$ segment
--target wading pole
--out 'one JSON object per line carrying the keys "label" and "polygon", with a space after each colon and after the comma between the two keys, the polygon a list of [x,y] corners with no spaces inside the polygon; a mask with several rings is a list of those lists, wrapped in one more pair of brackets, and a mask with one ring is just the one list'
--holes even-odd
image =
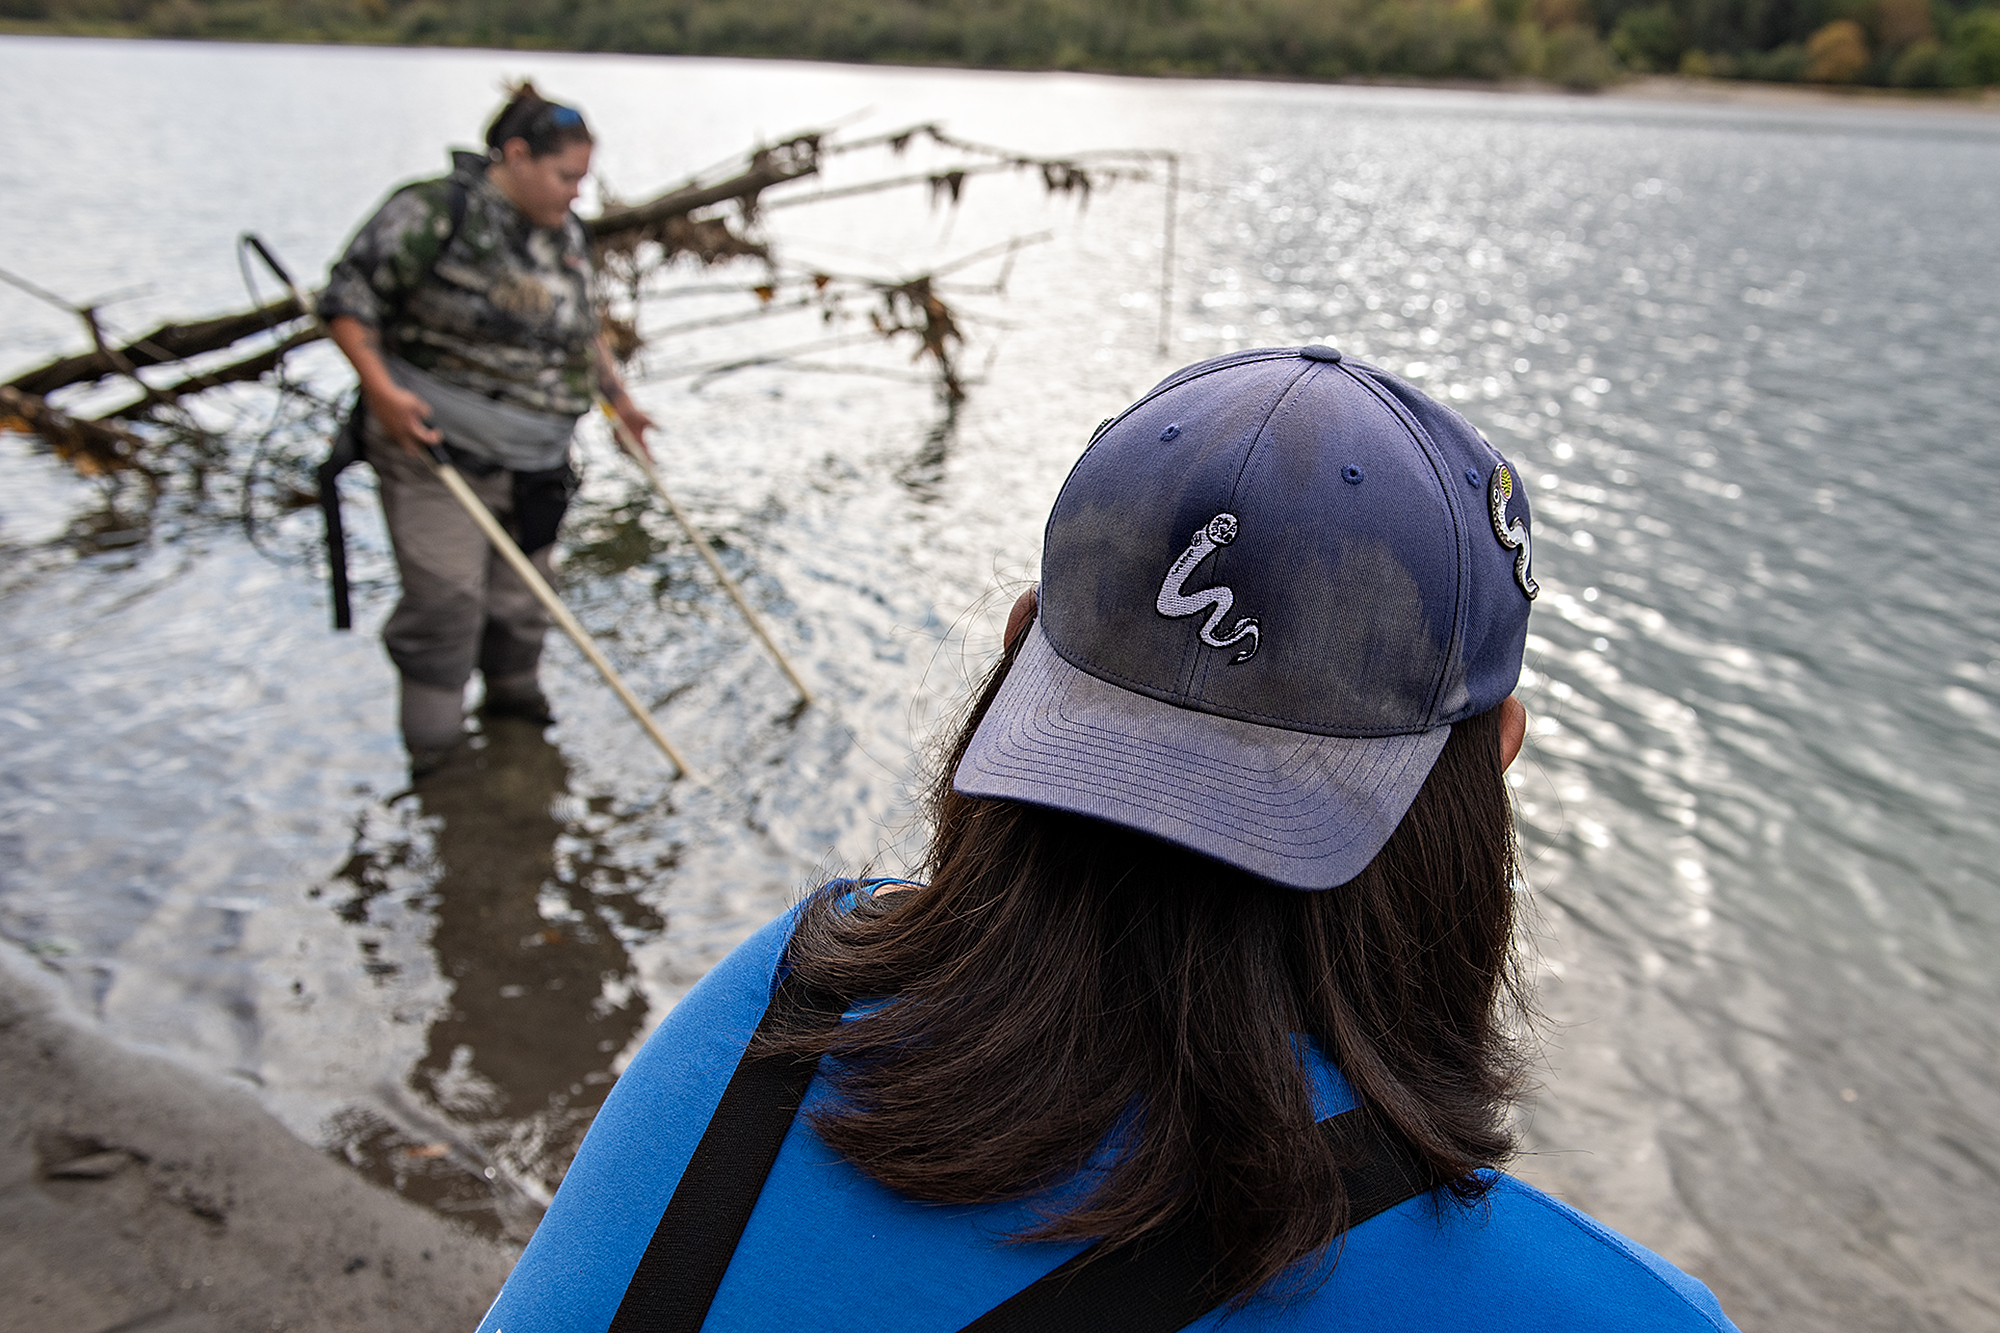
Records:
{"label": "wading pole", "polygon": [[[495,548],[596,669],[674,766],[678,777],[693,778],[693,772],[644,707],[511,536],[504,529],[451,462],[442,446],[430,446],[427,452],[441,481],[474,521]],[[246,233],[242,238],[288,288],[301,309],[317,322],[317,312],[280,261],[254,234]]]}
{"label": "wading pole", "polygon": [[605,680],[683,777],[693,778],[692,771],[641,703],[521,549],[482,502],[449,459],[442,446],[431,446],[428,451],[438,477],[482,530],[487,538]]}
{"label": "wading pole", "polygon": [[612,406],[600,397],[598,402],[624,452],[640,467],[742,614],[751,629],[769,651],[798,694],[802,705],[811,705],[812,697],[805,683],[770,636],[731,578],[714,555],[707,539],[680,508],[666,487],[654,464]]}

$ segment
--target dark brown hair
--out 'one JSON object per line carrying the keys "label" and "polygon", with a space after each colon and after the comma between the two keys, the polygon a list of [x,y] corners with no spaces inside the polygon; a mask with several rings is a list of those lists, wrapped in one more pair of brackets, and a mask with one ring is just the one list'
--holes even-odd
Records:
{"label": "dark brown hair", "polygon": [[593,137],[579,111],[544,98],[530,82],[524,81],[510,89],[510,97],[489,124],[484,138],[488,148],[497,157],[507,141],[516,138],[524,139],[533,157],[540,158],[561,151],[576,143],[594,143]]}
{"label": "dark brown hair", "polygon": [[1218,1262],[1209,1282],[1216,1299],[1243,1301],[1340,1232],[1347,1209],[1334,1154],[1318,1131],[1294,1033],[1314,1038],[1379,1122],[1404,1138],[1463,1201],[1484,1191],[1478,1172],[1511,1154],[1505,1111],[1518,1088],[1520,1064],[1502,1017],[1513,990],[1514,828],[1501,770],[1498,709],[1457,725],[1416,801],[1381,853],[1355,880],[1326,892],[1293,891],[1145,835],[1063,812],[955,794],[949,779],[1014,656],[1010,644],[931,782],[928,887],[847,907],[844,893],[823,891],[804,905],[787,957],[806,980],[847,998],[893,997],[833,1031],[784,1033],[767,1047],[818,1056],[839,1097],[811,1118],[819,1136],[876,1181],[908,1197],[954,1204],[1036,1197],[1093,1162],[1105,1169],[1091,1192],[1050,1204],[1024,1239],[1135,1241],[1194,1209],[1208,1218]]}

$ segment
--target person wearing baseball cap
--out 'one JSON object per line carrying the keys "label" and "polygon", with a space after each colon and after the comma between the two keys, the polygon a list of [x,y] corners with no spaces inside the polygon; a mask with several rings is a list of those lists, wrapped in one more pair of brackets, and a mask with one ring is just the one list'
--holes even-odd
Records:
{"label": "person wearing baseball cap", "polygon": [[1535,585],[1528,500],[1508,462],[1458,415],[1384,372],[1311,346],[1235,353],[1181,370],[1096,432],[1056,499],[1045,533],[1042,582],[1015,605],[1002,654],[933,776],[925,881],[835,881],[747,941],[685,996],[624,1073],[482,1330],[1178,1330],[1235,1321],[1272,1330],[1732,1329],[1709,1290],[1632,1241],[1503,1172],[1524,1056],[1513,1035],[1516,841],[1503,774],[1526,734],[1517,685]]}

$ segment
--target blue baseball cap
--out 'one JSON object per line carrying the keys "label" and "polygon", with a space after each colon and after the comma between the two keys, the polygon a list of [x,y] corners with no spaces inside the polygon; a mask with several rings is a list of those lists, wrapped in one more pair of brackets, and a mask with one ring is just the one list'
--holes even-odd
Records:
{"label": "blue baseball cap", "polygon": [[959,793],[1058,808],[1145,832],[1295,889],[1323,890],[1348,882],[1377,855],[1415,798],[1455,723],[1497,706],[1518,683],[1532,598],[1529,503],[1512,467],[1465,419],[1402,381],[1326,346],[1244,351],[1180,370],[1099,430],[1063,485],[1046,527],[1039,614],[953,778]]}

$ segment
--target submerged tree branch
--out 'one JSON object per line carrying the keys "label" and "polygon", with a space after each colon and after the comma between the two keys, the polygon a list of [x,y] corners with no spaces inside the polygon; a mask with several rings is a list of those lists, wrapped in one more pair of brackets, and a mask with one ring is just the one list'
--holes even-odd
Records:
{"label": "submerged tree branch", "polygon": [[135,418],[161,402],[173,402],[184,396],[228,384],[256,380],[277,367],[292,350],[325,337],[324,331],[316,323],[295,331],[279,342],[255,354],[232,363],[190,375],[172,384],[153,388],[149,396],[102,414],[98,421]]}
{"label": "submerged tree branch", "polygon": [[89,383],[135,369],[191,358],[228,347],[238,341],[298,317],[303,313],[289,297],[256,309],[187,322],[163,324],[147,334],[115,348],[93,348],[90,352],[59,358],[8,380],[7,387],[42,397],[69,385]]}
{"label": "submerged tree branch", "polygon": [[85,475],[101,475],[131,469],[151,474],[138,457],[145,442],[126,428],[105,422],[73,417],[48,404],[41,396],[0,385],[0,430],[17,426],[49,443],[59,457]]}

